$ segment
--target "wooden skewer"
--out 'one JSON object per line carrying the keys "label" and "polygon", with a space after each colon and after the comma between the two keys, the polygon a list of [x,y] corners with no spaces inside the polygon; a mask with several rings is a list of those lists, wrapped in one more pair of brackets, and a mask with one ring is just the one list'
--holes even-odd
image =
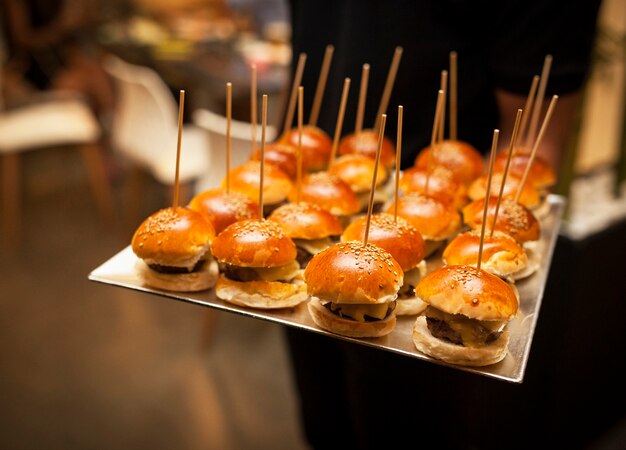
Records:
{"label": "wooden skewer", "polygon": [[504,171],[502,175],[502,178],[499,192],[491,228],[490,232],[490,236],[493,236],[493,232],[494,232],[501,202],[510,165],[510,163],[514,150],[519,132],[520,123],[523,110],[518,109],[509,148],[507,160]]}
{"label": "wooden skewer", "polygon": [[360,85],[359,96],[357,110],[357,114],[355,126],[355,134],[361,133],[363,126],[363,119],[365,107],[366,98],[370,66],[367,63],[363,65]]}
{"label": "wooden skewer", "polygon": [[550,103],[543,122],[538,136],[532,148],[529,159],[527,164],[523,175],[518,187],[515,198],[515,201],[518,202],[527,179],[538,148],[544,135],[552,115],[558,99],[558,95],[554,95]]}
{"label": "wooden skewer", "polygon": [[180,90],[179,99],[179,108],[178,127],[177,150],[175,172],[174,190],[173,203],[173,208],[177,208],[179,203],[179,182],[180,162],[180,158],[182,138],[183,118],[184,106],[185,90]]}
{"label": "wooden skewer", "polygon": [[334,136],[333,142],[331,150],[330,159],[328,165],[329,168],[334,164],[339,143],[342,131],[343,123],[348,95],[351,81],[350,78],[345,78],[344,83],[343,89],[337,121]]}
{"label": "wooden skewer", "polygon": [[480,271],[481,267],[485,233],[487,219],[488,209],[491,187],[492,177],[495,160],[495,156],[498,144],[499,130],[495,129],[494,131],[491,150],[489,167],[483,214],[483,218],[482,222],[478,256],[477,266],[477,270]]}
{"label": "wooden skewer", "polygon": [[257,138],[257,133],[256,129],[257,125],[257,68],[254,63],[251,67],[251,125],[252,153],[256,152]]}
{"label": "wooden skewer", "polygon": [[267,109],[268,97],[266,93],[262,97],[262,124],[260,156],[260,178],[259,201],[259,219],[263,220],[263,197],[264,175],[264,159],[266,139],[267,113]]}
{"label": "wooden skewer", "polygon": [[301,85],[298,90],[298,113],[297,117],[298,123],[298,135],[297,158],[297,167],[296,190],[296,204],[300,204],[301,192],[302,168],[302,145],[303,123],[303,88]]}
{"label": "wooden skewer", "polygon": [[[528,123],[528,119],[531,115],[527,113],[533,110],[534,102],[534,98],[536,94],[537,88],[540,78],[537,74],[533,78],[527,99],[523,110],[527,112],[523,116],[522,121],[520,127],[519,135],[523,137],[525,136],[526,130]],[[526,142],[526,139],[523,140]]]}
{"label": "wooden skewer", "polygon": [[384,133],[386,121],[386,114],[382,114],[381,119],[381,123],[379,133],[378,146],[376,156],[371,188],[370,193],[367,216],[365,232],[363,243],[365,245],[367,245],[372,214],[373,211],[374,195],[376,185],[376,181],[379,163],[380,163],[380,156],[384,137]]}
{"label": "wooden skewer", "polygon": [[430,175],[432,169],[433,153],[434,155],[437,134],[438,124],[439,124],[442,107],[444,96],[444,92],[440,89],[438,92],[436,108],[431,137],[431,140],[428,158],[426,178],[424,191],[427,196],[428,194],[428,190]]}
{"label": "wooden skewer", "polygon": [[290,98],[283,128],[284,135],[290,131],[295,111],[296,102],[297,98],[297,90],[301,83],[302,77],[307,55],[305,53],[301,53],[298,62],[296,70],[294,77]]}
{"label": "wooden skewer", "polygon": [[397,46],[394,51],[394,53],[386,81],[380,104],[378,109],[374,126],[374,130],[378,131],[382,114],[386,112],[391,94],[394,84],[402,54],[403,54],[403,49],[401,46]]}
{"label": "wooden skewer", "polygon": [[440,88],[443,92],[443,99],[441,107],[441,111],[439,116],[438,131],[438,135],[437,140],[440,145],[444,138],[445,120],[446,104],[448,88],[447,90],[448,78],[448,72],[445,70],[441,71]]}
{"label": "wooden skewer", "polygon": [[316,89],[313,103],[309,119],[309,125],[313,126],[317,125],[318,118],[329,72],[330,67],[334,51],[334,45],[327,45]]}
{"label": "wooden skewer", "polygon": [[399,190],[400,169],[401,161],[402,132],[403,122],[403,106],[399,104],[398,109],[397,138],[396,139],[396,154],[395,177],[394,204],[394,222],[398,222],[397,221]]}
{"label": "wooden skewer", "polygon": [[457,61],[458,59],[456,51],[450,51],[450,91],[449,100],[450,104],[449,119],[449,138],[454,141],[457,140],[457,109],[458,87],[458,66]]}
{"label": "wooden skewer", "polygon": [[539,118],[542,109],[550,71],[552,60],[552,55],[547,54],[544,60],[539,86],[533,108],[532,113],[529,131],[524,144],[528,147],[532,144],[535,139],[537,126],[538,126]]}
{"label": "wooden skewer", "polygon": [[226,114],[227,118],[226,141],[226,193],[229,194],[230,190],[230,182],[231,160],[231,133],[232,111],[232,83],[228,82],[226,85]]}

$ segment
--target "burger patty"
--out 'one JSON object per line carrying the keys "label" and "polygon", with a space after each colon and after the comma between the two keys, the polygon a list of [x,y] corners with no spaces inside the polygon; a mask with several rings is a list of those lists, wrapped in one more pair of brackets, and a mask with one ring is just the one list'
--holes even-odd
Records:
{"label": "burger patty", "polygon": [[228,264],[221,264],[220,269],[226,277],[234,281],[246,282],[251,281],[256,281],[261,280],[257,273],[253,269],[246,267],[241,267]]}
{"label": "burger patty", "polygon": [[168,266],[156,264],[148,264],[148,267],[153,270],[160,273],[167,274],[184,274],[196,272],[199,272],[202,268],[206,261],[205,259],[200,259],[192,268],[184,267]]}
{"label": "burger patty", "polygon": [[[354,320],[354,318],[348,315],[342,313],[341,306],[331,302],[329,302],[322,305],[329,310],[333,314],[345,319]],[[381,318],[376,317],[372,317],[366,314],[363,315],[363,319],[367,322],[371,322],[375,321],[384,320],[388,318],[394,310],[396,305],[395,301],[384,305],[388,308],[385,317]]]}
{"label": "burger patty", "polygon": [[452,328],[447,321],[427,317],[427,325],[430,332],[436,338],[458,345],[464,346],[470,342],[464,342],[471,339],[472,344],[486,345],[498,339],[503,331],[491,331],[476,322],[466,327],[467,332],[464,336],[460,333]]}
{"label": "burger patty", "polygon": [[300,267],[305,268],[313,257],[314,255],[303,248],[299,246],[296,247],[297,251],[297,254],[296,259],[300,266]]}

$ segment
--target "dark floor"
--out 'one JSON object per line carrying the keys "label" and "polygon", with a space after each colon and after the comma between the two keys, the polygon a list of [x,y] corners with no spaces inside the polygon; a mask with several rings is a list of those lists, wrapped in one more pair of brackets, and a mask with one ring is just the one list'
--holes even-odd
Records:
{"label": "dark floor", "polygon": [[[132,227],[107,228],[100,220],[91,199],[77,152],[61,149],[23,157],[25,218],[21,251],[0,259],[0,449],[305,449],[301,434],[295,396],[280,326],[226,313],[218,313],[210,343],[205,340],[209,315],[207,309],[87,281],[87,274],[129,243]],[[157,185],[148,184],[144,216],[162,206],[162,192]],[[117,175],[116,194],[121,195],[121,183]]]}

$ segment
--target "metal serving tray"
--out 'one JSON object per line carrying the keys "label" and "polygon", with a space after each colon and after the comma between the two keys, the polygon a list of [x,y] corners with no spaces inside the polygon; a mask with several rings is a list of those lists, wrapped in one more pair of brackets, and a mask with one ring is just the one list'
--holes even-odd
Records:
{"label": "metal serving tray", "polygon": [[[318,328],[309,316],[306,303],[294,308],[274,310],[257,310],[233,305],[216,298],[213,290],[196,293],[181,293],[164,291],[147,287],[143,285],[135,269],[137,259],[129,246],[91,272],[88,278],[94,281],[144,292],[168,299],[178,300],[297,328],[392,352],[461,370],[514,383],[521,383],[523,379],[555,245],[559,230],[564,204],[564,198],[551,194],[548,198],[549,212],[541,220],[542,235],[539,243],[542,256],[539,270],[529,277],[516,283],[521,299],[518,315],[509,325],[510,340],[508,353],[503,361],[489,366],[474,368],[448,364],[425,355],[416,350],[412,340],[412,327],[415,320],[414,316],[399,316],[396,327],[389,335],[379,338],[353,338],[337,335]],[[429,272],[442,264],[438,253],[427,261]]]}

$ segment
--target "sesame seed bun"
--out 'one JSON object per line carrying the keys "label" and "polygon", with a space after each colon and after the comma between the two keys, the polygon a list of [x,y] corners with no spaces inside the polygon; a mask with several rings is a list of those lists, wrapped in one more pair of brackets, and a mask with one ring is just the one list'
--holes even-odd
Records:
{"label": "sesame seed bun", "polygon": [[[302,158],[304,167],[311,171],[316,171],[323,170],[327,167],[330,157],[332,146],[332,141],[326,132],[315,126],[307,125],[303,127],[302,138]],[[296,127],[282,136],[280,140],[281,142],[290,144],[296,148],[298,147],[299,133]]]}
{"label": "sesame seed bun", "polygon": [[[369,192],[371,188],[374,171],[376,164],[374,159],[368,156],[356,154],[347,154],[340,157],[335,160],[329,169],[330,173],[338,177],[347,183],[355,193]],[[386,180],[388,175],[387,170],[382,164],[379,164],[376,181],[376,187],[381,186]]]}
{"label": "sesame seed bun", "polygon": [[[432,196],[454,204],[458,209],[466,204],[468,199],[466,186],[459,181],[450,170],[442,166],[435,166],[428,177],[428,193]],[[424,193],[426,184],[427,172],[425,168],[413,167],[402,172],[399,183],[399,188],[404,194],[414,192],[419,192]]]}
{"label": "sesame seed bun", "polygon": [[[231,170],[230,177],[230,190],[240,192],[246,195],[253,201],[258,201],[259,197],[260,175],[260,161],[249,161]],[[272,164],[264,163],[263,203],[269,205],[275,205],[284,201],[292,187],[292,182],[288,175]],[[226,188],[226,177],[222,183],[222,187]]]}
{"label": "sesame seed bun", "polygon": [[[537,190],[549,190],[556,182],[556,175],[550,164],[541,155],[536,154],[528,176],[527,182],[534,186]],[[520,178],[523,176],[530,157],[530,151],[527,149],[517,149],[512,155],[509,169],[510,173]],[[508,157],[508,152],[501,152],[496,155],[494,166],[494,170],[502,172],[504,171]]]}
{"label": "sesame seed bun", "polygon": [[[379,133],[372,129],[366,129],[358,133],[352,133],[342,138],[339,144],[338,151],[338,155],[355,154],[360,154],[375,159],[378,148]],[[386,167],[391,169],[395,164],[395,148],[393,142],[385,136],[383,139],[380,158],[380,163]]]}
{"label": "sesame seed bun", "polygon": [[[519,200],[523,205],[531,209],[535,209],[539,207],[543,200],[538,190],[529,183],[525,183],[521,194]],[[468,188],[468,193],[470,200],[484,199],[486,192],[488,176],[484,175],[474,180]],[[514,198],[517,193],[521,179],[513,174],[508,174],[506,180],[503,193],[504,197]],[[503,172],[494,172],[492,176],[491,189],[491,195],[497,196],[501,188]]]}
{"label": "sesame seed bun", "polygon": [[[274,143],[266,143],[264,150],[264,155],[265,161],[277,167],[286,174],[293,180],[297,177],[297,148],[285,142],[276,142]],[[258,145],[257,148],[251,153],[250,160],[259,161],[261,150]]]}
{"label": "sesame seed bun", "polygon": [[303,202],[298,203],[288,203],[277,208],[268,218],[268,220],[275,222],[281,226],[290,238],[312,240],[341,235],[342,227],[338,218],[326,210],[314,204]]}
{"label": "sesame seed bun", "polygon": [[216,235],[222,231],[229,225],[237,221],[247,219],[254,218],[259,216],[259,209],[257,203],[245,195],[239,192],[233,191],[227,194],[225,190],[220,188],[206,191],[198,194],[193,197],[188,206],[191,209],[200,213],[214,226]]}
{"label": "sesame seed bun", "polygon": [[[440,165],[445,167],[452,171],[455,175],[463,184],[468,185],[476,178],[484,173],[484,163],[482,155],[471,145],[462,141],[458,141],[444,140],[442,143],[436,144],[432,159],[432,163],[435,167]],[[424,169],[428,168],[430,156],[431,147],[429,146],[420,151],[415,161],[415,166]]]}
{"label": "sesame seed bun", "polygon": [[221,262],[241,267],[275,267],[287,264],[295,260],[296,256],[296,246],[279,225],[267,220],[249,219],[232,223],[216,237],[211,247],[214,257]]}
{"label": "sesame seed bun", "polygon": [[[360,210],[361,206],[358,198],[350,186],[339,178],[323,170],[322,172],[312,173],[304,177],[301,182],[301,201],[315,204],[337,216],[348,216],[356,213]],[[296,200],[296,185],[289,194],[288,198],[293,204]]]}

